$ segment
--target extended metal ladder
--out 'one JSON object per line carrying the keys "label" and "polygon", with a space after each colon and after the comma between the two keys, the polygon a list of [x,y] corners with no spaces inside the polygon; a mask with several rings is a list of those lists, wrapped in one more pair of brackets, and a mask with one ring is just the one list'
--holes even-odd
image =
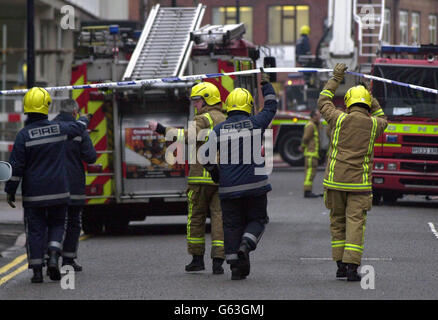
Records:
{"label": "extended metal ladder", "polygon": [[190,56],[193,43],[190,39],[190,33],[199,28],[201,22],[206,8],[201,3],[196,7],[184,7],[179,8],[171,7],[161,7],[158,3],[152,9],[149,15],[139,41],[130,60],[122,80],[132,80],[162,78],[181,76],[185,69]]}
{"label": "extended metal ladder", "polygon": [[359,56],[364,57],[376,57],[378,49],[382,41],[385,22],[385,0],[354,0],[354,4],[353,11],[354,19],[358,26]]}

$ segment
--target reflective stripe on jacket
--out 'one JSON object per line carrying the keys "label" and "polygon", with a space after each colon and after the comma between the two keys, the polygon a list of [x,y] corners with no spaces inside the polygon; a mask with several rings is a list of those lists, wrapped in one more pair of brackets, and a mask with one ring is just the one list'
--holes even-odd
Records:
{"label": "reflective stripe on jacket", "polygon": [[46,119],[31,122],[18,132],[9,161],[12,166],[14,179],[6,182],[5,193],[15,194],[20,181],[22,182],[22,191],[23,207],[27,207],[50,206],[67,203],[70,195],[65,162],[66,162],[65,141],[70,140],[77,136],[81,136],[88,124],[88,119],[82,116],[79,120],[69,123],[54,123]]}
{"label": "reflective stripe on jacket", "polygon": [[[202,141],[196,141],[196,152],[197,153],[191,154],[189,149],[189,159],[190,167],[188,179],[188,184],[210,184],[217,185],[213,181],[209,173],[198,161],[197,156],[199,148],[203,145],[208,138],[208,135],[215,126],[226,120],[226,116],[221,109],[221,105],[203,107],[199,113],[195,116],[193,120],[196,127],[196,135],[197,137],[201,130],[207,129],[205,132],[205,139]],[[188,130],[166,127],[166,135],[169,133],[177,137],[177,141],[184,143],[189,143],[188,134]]]}
{"label": "reflective stripe on jacket", "polygon": [[322,115],[328,123],[331,134],[331,142],[328,154],[328,160],[326,168],[324,183],[325,188],[353,192],[368,192],[372,190],[372,169],[374,153],[374,142],[383,132],[388,124],[377,100],[373,98],[371,113],[379,115],[378,117],[372,116],[365,108],[358,106],[351,106],[346,113],[336,109],[331,100],[339,84],[335,80],[331,79],[327,83],[318,100],[318,105]]}
{"label": "reflective stripe on jacket", "polygon": [[[85,189],[85,176],[84,167],[82,161],[89,163],[94,163],[97,158],[96,151],[88,134],[85,130],[80,137],[78,136],[73,139],[66,142],[66,163],[70,194],[70,198],[69,205],[84,205],[86,200]],[[66,113],[61,113],[52,121],[66,124],[76,122],[72,115]]]}

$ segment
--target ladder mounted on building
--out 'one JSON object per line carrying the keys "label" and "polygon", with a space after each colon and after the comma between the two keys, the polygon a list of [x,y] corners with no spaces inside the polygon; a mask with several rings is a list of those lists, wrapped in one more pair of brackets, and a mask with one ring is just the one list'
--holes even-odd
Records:
{"label": "ladder mounted on building", "polygon": [[354,0],[353,5],[353,13],[354,19],[357,24],[358,30],[359,54],[360,57],[376,57],[377,53],[382,41],[385,22],[385,0]]}
{"label": "ladder mounted on building", "polygon": [[161,7],[158,3],[152,9],[149,15],[139,41],[126,69],[123,80],[131,80],[165,78],[182,76],[191,54],[191,50],[193,43],[190,38],[190,33],[199,28],[205,12],[205,6],[200,4],[196,7]]}

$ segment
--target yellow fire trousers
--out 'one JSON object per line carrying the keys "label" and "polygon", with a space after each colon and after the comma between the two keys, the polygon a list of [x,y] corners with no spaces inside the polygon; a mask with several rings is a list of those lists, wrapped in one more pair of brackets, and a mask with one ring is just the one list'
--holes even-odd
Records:
{"label": "yellow fire trousers", "polygon": [[317,170],[318,163],[318,159],[315,157],[305,157],[305,172],[304,187],[304,191],[312,191],[313,183]]}
{"label": "yellow fire trousers", "polygon": [[371,209],[372,203],[372,193],[360,193],[340,191],[336,190],[326,189],[324,193],[324,199],[326,207],[330,210],[330,223],[332,243],[332,256],[334,261],[341,261],[345,263],[352,263],[360,265],[364,246],[364,239],[367,211]]}
{"label": "yellow fire trousers", "polygon": [[225,258],[224,247],[224,238],[223,231],[222,214],[218,192],[218,186],[205,184],[203,185],[200,184],[196,185],[189,184],[187,191],[188,203],[187,237],[188,251],[189,255],[204,255],[205,251],[205,229],[207,214],[210,210],[211,232],[212,245],[211,250],[211,258]]}

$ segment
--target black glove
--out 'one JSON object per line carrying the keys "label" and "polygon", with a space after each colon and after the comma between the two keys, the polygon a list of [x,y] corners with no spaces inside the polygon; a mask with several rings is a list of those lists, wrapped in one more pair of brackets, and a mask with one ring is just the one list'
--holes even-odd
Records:
{"label": "black glove", "polygon": [[159,123],[157,123],[157,127],[155,131],[160,134],[165,135],[166,131],[166,127],[165,127]]}
{"label": "black glove", "polygon": [[7,201],[9,205],[13,208],[15,208],[16,207],[14,203],[15,201],[15,194],[7,194]]}
{"label": "black glove", "polygon": [[270,83],[270,77],[267,73],[261,72],[261,85],[263,85],[267,83]]}
{"label": "black glove", "polygon": [[217,165],[209,164],[204,166],[206,170],[210,173],[212,179],[215,183],[219,183],[220,175],[219,169]]}

